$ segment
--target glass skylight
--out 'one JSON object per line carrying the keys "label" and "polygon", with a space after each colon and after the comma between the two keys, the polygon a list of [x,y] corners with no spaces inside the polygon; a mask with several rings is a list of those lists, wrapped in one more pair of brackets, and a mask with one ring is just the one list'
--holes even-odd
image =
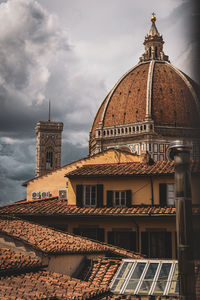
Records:
{"label": "glass skylight", "polygon": [[164,295],[177,296],[179,295],[178,272],[178,262],[174,260],[132,260],[124,260],[123,261],[110,286],[111,290],[114,294],[119,294],[142,295]]}

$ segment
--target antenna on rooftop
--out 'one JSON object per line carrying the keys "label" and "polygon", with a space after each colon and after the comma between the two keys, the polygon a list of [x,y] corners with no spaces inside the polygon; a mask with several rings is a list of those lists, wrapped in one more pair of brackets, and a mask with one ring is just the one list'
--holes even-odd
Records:
{"label": "antenna on rooftop", "polygon": [[50,115],[51,111],[50,98],[49,101],[49,117],[48,121],[50,122]]}

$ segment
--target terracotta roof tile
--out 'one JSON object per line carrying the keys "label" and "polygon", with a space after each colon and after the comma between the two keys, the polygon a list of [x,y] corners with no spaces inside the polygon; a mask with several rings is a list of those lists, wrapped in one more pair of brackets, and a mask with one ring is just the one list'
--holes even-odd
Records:
{"label": "terracotta roof tile", "polygon": [[103,287],[104,286],[109,286],[116,272],[122,261],[121,259],[117,259],[103,258],[102,257],[95,260],[89,261],[89,259],[87,263],[84,270],[83,270],[78,278],[86,281],[95,283],[95,284]]}
{"label": "terracotta roof tile", "polygon": [[69,276],[51,272],[44,271],[40,271],[36,273],[28,273],[20,275],[1,278],[0,285],[0,299],[49,299],[54,297],[56,299],[94,299],[94,297],[103,296],[109,294],[108,287],[101,287],[97,286],[93,283],[89,282],[85,282],[69,277]]}
{"label": "terracotta roof tile", "polygon": [[[169,216],[175,216],[176,212],[176,208],[172,206],[166,207],[162,207],[158,205],[150,206],[152,205],[134,205],[129,208],[104,207],[98,208],[93,207],[89,208],[84,208],[78,207],[74,205],[68,205],[66,201],[60,202],[57,197],[52,198],[40,200],[26,201],[19,203],[14,203],[0,208],[0,214],[5,215],[13,215],[21,217],[26,216],[81,216],[79,215],[86,216],[154,216],[158,215]],[[200,205],[193,205],[193,214],[200,214]]]}
{"label": "terracotta roof tile", "polygon": [[41,261],[37,258],[39,257],[34,257],[22,254],[6,248],[1,247],[0,250],[0,276],[2,275],[9,274],[13,272],[20,271],[20,272],[23,270],[41,268],[42,266]]}
{"label": "terracotta roof tile", "polygon": [[4,234],[20,240],[29,245],[45,253],[51,254],[55,254],[88,253],[109,253],[120,256],[134,258],[141,257],[141,255],[118,247],[95,241],[82,237],[52,229],[44,226],[26,221],[13,218],[0,218],[0,232]]}
{"label": "terracotta roof tile", "polygon": [[[148,164],[135,162],[122,163],[104,164],[83,165],[83,166],[66,174],[65,176],[70,178],[77,177],[96,177],[119,176],[121,177],[126,176],[150,176],[167,175],[174,174],[174,161],[157,161],[152,164]],[[200,172],[200,161],[192,161],[191,164],[191,172]]]}

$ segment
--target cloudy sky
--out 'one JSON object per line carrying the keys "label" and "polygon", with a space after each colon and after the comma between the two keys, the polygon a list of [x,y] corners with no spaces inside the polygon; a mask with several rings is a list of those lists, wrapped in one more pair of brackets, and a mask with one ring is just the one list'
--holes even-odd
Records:
{"label": "cloudy sky", "polygon": [[25,188],[20,185],[34,176],[35,168],[35,135],[34,128],[37,120],[48,120],[48,99],[51,99],[52,113],[52,120],[64,122],[62,158],[62,165],[88,154],[88,138],[93,119],[97,110],[107,93],[121,76],[138,62],[140,55],[144,52],[143,41],[151,25],[150,18],[153,10],[157,17],[157,26],[165,41],[164,50],[170,59],[171,63],[193,77],[191,62],[192,45],[194,41],[191,33],[189,24],[191,9],[191,5],[182,0],[140,0],[74,0],[9,0],[0,2],[0,142],[0,205],[20,200],[25,198]]}

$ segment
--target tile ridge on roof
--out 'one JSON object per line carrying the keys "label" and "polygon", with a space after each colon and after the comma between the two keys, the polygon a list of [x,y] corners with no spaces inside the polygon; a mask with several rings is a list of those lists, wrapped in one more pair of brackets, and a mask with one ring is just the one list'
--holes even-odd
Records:
{"label": "tile ridge on roof", "polygon": [[132,162],[117,162],[115,163],[105,163],[97,164],[99,163],[95,164],[85,164],[79,168],[78,169],[89,166],[103,166],[107,165],[110,166],[123,165],[136,164],[147,165],[148,163]]}

